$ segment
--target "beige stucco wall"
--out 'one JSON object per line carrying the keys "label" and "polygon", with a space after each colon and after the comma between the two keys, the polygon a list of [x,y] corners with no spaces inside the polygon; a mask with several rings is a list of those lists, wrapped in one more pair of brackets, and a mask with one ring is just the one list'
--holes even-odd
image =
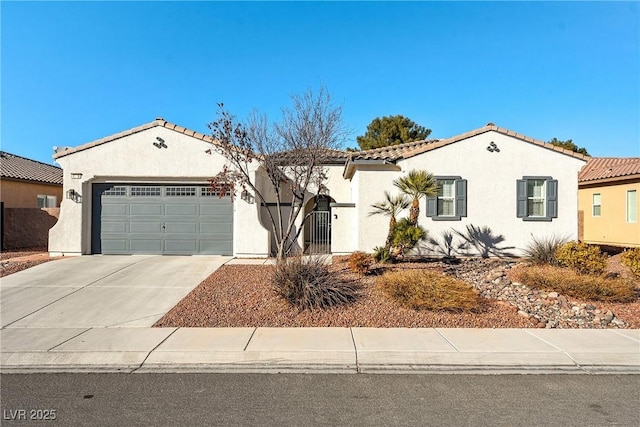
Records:
{"label": "beige stucco wall", "polygon": [[[506,248],[504,254],[520,255],[533,236],[540,237],[559,235],[572,239],[577,238],[577,221],[578,199],[577,177],[579,171],[586,162],[497,132],[491,131],[397,162],[402,171],[360,170],[355,173],[358,178],[358,249],[368,251],[383,244],[388,230],[388,218],[381,216],[367,216],[371,204],[384,200],[384,189],[394,193],[398,191],[392,184],[393,180],[413,169],[423,169],[436,175],[447,176],[460,176],[467,181],[467,216],[458,221],[436,221],[426,216],[426,202],[421,199],[419,222],[428,232],[429,236],[442,240],[443,233],[456,230],[466,234],[467,226],[479,227],[490,231],[493,238],[501,237],[505,240],[496,244],[497,248]],[[516,181],[524,176],[550,176],[558,181],[558,217],[549,222],[524,221],[516,216]],[[501,152],[491,152],[486,149],[490,142],[495,142]],[[478,253],[472,247],[469,253]],[[399,217],[409,216],[407,211]],[[422,251],[429,252],[425,246]]]}
{"label": "beige stucco wall", "polygon": [[[613,183],[585,186],[579,189],[579,209],[584,211],[584,241],[588,243],[617,246],[640,247],[640,222],[628,223],[626,217],[627,191],[636,189],[636,194],[640,196],[640,179],[633,182]],[[594,193],[599,193],[601,197],[601,217],[593,216],[592,202]],[[640,210],[636,206],[636,211]]]}
{"label": "beige stucco wall", "polygon": [[62,186],[58,185],[32,182],[18,181],[4,178],[0,180],[0,199],[4,204],[4,208],[37,208],[37,196],[41,195],[56,196],[56,207],[59,207],[62,200]]}
{"label": "beige stucco wall", "polygon": [[[64,168],[64,192],[73,189],[83,196],[80,203],[65,199],[61,205],[60,219],[50,232],[49,251],[56,255],[75,255],[91,253],[91,193],[93,184],[117,182],[136,183],[207,183],[207,179],[221,171],[225,164],[225,159],[215,152],[207,153],[211,146],[208,142],[159,126],[146,130],[78,152],[61,157],[56,161]],[[268,233],[261,225],[258,218],[260,204],[244,202],[238,195],[234,203],[234,242],[233,253],[238,256],[268,256]],[[163,138],[167,147],[160,149],[153,145],[157,137]],[[71,173],[82,173],[82,179],[71,179]]]}

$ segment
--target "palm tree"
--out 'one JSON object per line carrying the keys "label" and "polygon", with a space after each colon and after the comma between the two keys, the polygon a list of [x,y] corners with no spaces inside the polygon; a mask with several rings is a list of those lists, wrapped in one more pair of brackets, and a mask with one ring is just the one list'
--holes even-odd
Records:
{"label": "palm tree", "polygon": [[385,247],[388,251],[391,246],[391,242],[393,237],[393,233],[396,223],[396,218],[397,214],[408,207],[410,203],[404,194],[400,194],[395,196],[391,196],[389,192],[385,191],[385,201],[371,205],[374,210],[369,212],[369,216],[374,215],[384,215],[390,217],[388,235],[385,243]]}
{"label": "palm tree", "polygon": [[409,220],[412,225],[417,225],[419,213],[419,200],[428,196],[436,196],[438,193],[438,187],[437,182],[433,175],[423,170],[411,170],[407,175],[394,180],[393,184],[403,193],[412,198],[412,202],[410,210]]}

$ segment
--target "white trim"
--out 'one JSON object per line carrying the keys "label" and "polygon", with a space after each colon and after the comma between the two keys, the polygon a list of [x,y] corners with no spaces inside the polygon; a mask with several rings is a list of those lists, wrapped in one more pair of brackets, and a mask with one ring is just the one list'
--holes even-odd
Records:
{"label": "white trim", "polygon": [[[637,223],[638,204],[637,199],[637,191],[635,190],[627,190],[626,195],[626,222],[629,223]],[[633,206],[633,217],[634,217],[631,221],[630,216],[630,196],[632,192],[634,194],[635,202],[635,206]]]}

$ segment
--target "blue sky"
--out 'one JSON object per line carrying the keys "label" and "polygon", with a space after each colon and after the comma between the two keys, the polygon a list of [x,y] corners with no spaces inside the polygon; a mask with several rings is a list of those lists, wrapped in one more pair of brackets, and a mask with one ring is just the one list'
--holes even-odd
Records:
{"label": "blue sky", "polygon": [[445,138],[493,123],[541,140],[571,139],[595,156],[640,156],[640,4],[636,2],[470,2],[347,3],[201,2],[183,3],[161,2],[2,2],[1,7],[1,150],[51,163],[52,146],[75,146],[152,121],[156,116],[203,133],[215,116],[217,101],[241,118],[257,107],[275,120],[291,94],[325,85],[337,102],[343,105],[345,124],[354,131],[346,146],[356,146],[355,139],[376,116],[402,114],[433,130],[432,138]]}

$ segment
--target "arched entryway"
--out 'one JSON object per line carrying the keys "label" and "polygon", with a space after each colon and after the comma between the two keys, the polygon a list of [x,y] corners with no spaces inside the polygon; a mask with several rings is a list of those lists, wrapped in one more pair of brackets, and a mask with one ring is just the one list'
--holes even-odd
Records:
{"label": "arched entryway", "polygon": [[331,209],[330,204],[335,201],[326,195],[318,195],[307,202],[305,206],[305,216],[311,214],[305,224],[304,233],[304,252],[307,254],[327,254],[331,253]]}

